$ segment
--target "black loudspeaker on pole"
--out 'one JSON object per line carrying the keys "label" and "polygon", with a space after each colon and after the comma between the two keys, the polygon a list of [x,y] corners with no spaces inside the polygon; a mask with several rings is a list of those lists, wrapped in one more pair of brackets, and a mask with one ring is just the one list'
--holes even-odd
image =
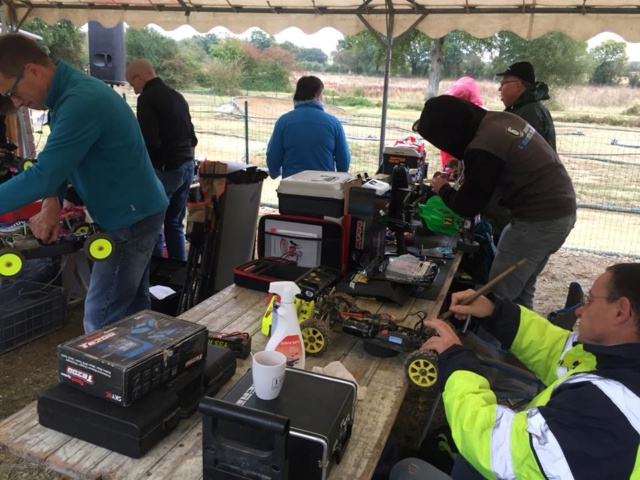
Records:
{"label": "black loudspeaker on pole", "polygon": [[106,28],[96,21],[90,21],[88,25],[89,61],[89,71],[90,75],[103,81],[111,85],[123,85],[126,83],[125,76],[125,53],[124,30],[124,24],[122,21],[112,28]]}

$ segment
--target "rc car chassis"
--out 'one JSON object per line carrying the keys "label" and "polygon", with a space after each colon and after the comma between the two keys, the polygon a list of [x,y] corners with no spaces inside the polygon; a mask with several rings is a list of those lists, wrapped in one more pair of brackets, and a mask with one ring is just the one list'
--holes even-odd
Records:
{"label": "rc car chassis", "polygon": [[332,332],[336,324],[340,324],[342,332],[361,338],[369,345],[388,351],[393,355],[397,353],[409,353],[405,363],[405,370],[410,386],[419,389],[425,389],[434,386],[437,380],[437,355],[433,351],[421,349],[425,341],[436,333],[433,329],[423,327],[423,315],[418,315],[420,319],[413,328],[398,325],[395,316],[385,313],[374,313],[358,308],[355,299],[349,295],[332,290],[318,296],[313,318],[300,323],[306,354],[310,356],[318,356],[325,352],[330,345]]}
{"label": "rc car chassis", "polygon": [[99,232],[96,225],[83,222],[74,223],[70,231],[63,229],[63,232],[57,241],[51,244],[43,244],[32,235],[28,226],[28,222],[17,222],[0,234],[0,277],[10,278],[19,274],[22,270],[27,259],[41,258],[73,253],[82,249],[87,257],[94,261],[106,260],[112,253],[114,249],[114,244],[112,240],[107,234]]}

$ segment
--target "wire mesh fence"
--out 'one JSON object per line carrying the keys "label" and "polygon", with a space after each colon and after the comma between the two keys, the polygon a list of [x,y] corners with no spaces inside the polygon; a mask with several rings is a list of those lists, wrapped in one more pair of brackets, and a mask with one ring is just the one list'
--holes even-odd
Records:
{"label": "wire mesh fence", "polygon": [[[577,224],[563,247],[592,252],[640,256],[640,132],[629,129],[558,123],[556,127],[558,152],[572,179],[576,190],[579,207]],[[226,97],[200,92],[184,92],[190,107],[199,142],[196,152],[198,157],[213,160],[237,161],[266,168],[266,148],[277,117],[292,109],[291,99],[264,97]],[[350,172],[375,174],[379,162],[380,116],[356,116],[341,108],[326,106],[327,110],[342,120],[352,155]],[[414,112],[400,112],[407,118],[388,118],[385,133],[385,143],[392,146],[396,140],[411,134],[411,125],[418,115]],[[262,204],[276,206],[278,202],[276,190],[279,180],[267,179],[263,187]],[[439,151],[428,145],[427,156],[429,173],[440,169]]]}

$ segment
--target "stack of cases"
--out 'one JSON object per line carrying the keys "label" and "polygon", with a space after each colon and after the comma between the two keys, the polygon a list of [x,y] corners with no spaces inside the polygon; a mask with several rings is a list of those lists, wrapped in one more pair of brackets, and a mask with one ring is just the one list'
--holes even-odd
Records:
{"label": "stack of cases", "polygon": [[174,428],[181,418],[187,418],[195,411],[199,399],[206,394],[213,394],[235,373],[236,363],[235,355],[229,350],[207,345],[208,332],[205,327],[150,311],[143,311],[97,331],[62,344],[58,348],[58,366],[60,382],[41,392],[38,397],[38,412],[41,425],[134,458],[140,457]]}

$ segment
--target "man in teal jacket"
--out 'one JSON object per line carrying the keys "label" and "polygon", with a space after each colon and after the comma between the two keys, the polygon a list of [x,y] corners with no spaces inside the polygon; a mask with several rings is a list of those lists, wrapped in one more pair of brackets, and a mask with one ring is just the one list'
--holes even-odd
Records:
{"label": "man in teal jacket", "polygon": [[64,62],[52,63],[36,43],[18,34],[0,35],[0,93],[12,100],[15,106],[50,111],[51,133],[34,166],[0,186],[0,213],[8,212],[42,198],[42,211],[30,220],[31,233],[45,243],[55,242],[59,238],[61,201],[70,181],[93,219],[115,241],[115,251],[107,260],[95,263],[92,270],[89,289],[85,302],[84,326],[87,332],[96,330],[123,317],[150,306],[148,268],[152,250],[161,227],[167,203],[163,188],[154,172],[135,116],[124,100],[111,88],[102,82],[74,69]]}
{"label": "man in teal jacket", "polygon": [[426,326],[434,328],[440,334],[426,341],[424,348],[435,350],[439,355],[439,383],[442,390],[446,415],[455,442],[462,456],[476,472],[459,462],[451,473],[452,478],[545,479],[619,479],[640,478],[640,292],[640,263],[614,264],[597,278],[577,311],[579,325],[577,333],[559,328],[526,308],[493,296],[479,298],[466,307],[460,303],[474,291],[453,293],[451,309],[459,319],[469,314],[485,319],[481,322],[548,387],[535,397],[524,411],[517,412],[499,404],[474,354],[464,347],[452,328],[440,320],[425,321]]}

